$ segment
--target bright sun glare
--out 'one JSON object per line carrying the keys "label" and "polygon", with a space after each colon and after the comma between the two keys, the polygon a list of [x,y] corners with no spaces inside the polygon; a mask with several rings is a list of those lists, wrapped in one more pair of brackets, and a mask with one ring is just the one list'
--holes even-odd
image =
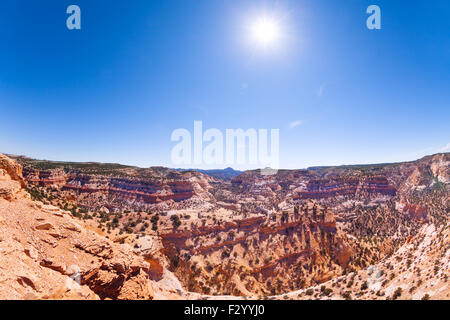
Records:
{"label": "bright sun glare", "polygon": [[273,18],[267,17],[261,17],[252,24],[251,30],[253,39],[259,44],[265,47],[271,45],[278,39],[279,35],[279,27],[277,23]]}

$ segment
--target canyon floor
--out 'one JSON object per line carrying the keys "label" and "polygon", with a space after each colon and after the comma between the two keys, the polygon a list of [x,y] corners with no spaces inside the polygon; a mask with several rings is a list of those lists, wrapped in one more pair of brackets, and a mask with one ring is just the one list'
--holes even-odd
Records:
{"label": "canyon floor", "polygon": [[449,299],[450,247],[450,153],[443,153],[425,157],[416,161],[391,164],[310,168],[301,170],[281,170],[273,175],[261,175],[259,171],[235,172],[201,172],[193,170],[181,171],[160,167],[142,168],[113,164],[57,162],[32,159],[22,156],[0,155],[0,299],[272,299],[295,300],[306,299],[361,300],[384,299]]}

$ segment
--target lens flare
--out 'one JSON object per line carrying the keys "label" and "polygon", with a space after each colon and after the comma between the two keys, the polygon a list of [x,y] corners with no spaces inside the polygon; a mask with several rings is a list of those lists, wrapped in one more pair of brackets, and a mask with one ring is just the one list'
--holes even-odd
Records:
{"label": "lens flare", "polygon": [[276,42],[279,37],[280,32],[278,23],[272,18],[266,16],[260,18],[253,23],[251,27],[251,31],[253,39],[259,44],[265,47],[269,46]]}

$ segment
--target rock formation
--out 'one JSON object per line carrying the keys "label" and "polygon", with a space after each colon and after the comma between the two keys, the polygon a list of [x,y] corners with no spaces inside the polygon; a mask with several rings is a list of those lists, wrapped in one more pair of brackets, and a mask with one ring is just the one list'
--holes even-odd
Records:
{"label": "rock formation", "polygon": [[36,299],[186,299],[244,298],[295,299],[448,299],[448,288],[450,188],[450,153],[425,157],[417,161],[391,164],[311,168],[303,170],[280,170],[276,175],[262,176],[259,171],[248,171],[229,180],[217,179],[196,171],[179,171],[157,167],[147,169],[111,164],[55,162],[16,157],[20,164],[0,154],[0,298]]}
{"label": "rock formation", "polygon": [[312,201],[289,212],[283,212],[269,216],[259,215],[222,223],[210,221],[203,226],[189,230],[162,233],[162,239],[166,253],[172,262],[172,269],[189,290],[204,293],[225,293],[235,295],[253,294],[266,295],[272,293],[287,291],[319,282],[339,274],[342,269],[347,267],[353,250],[345,235],[338,232],[333,213],[322,208]]}
{"label": "rock formation", "polygon": [[24,176],[26,181],[33,185],[56,188],[62,191],[67,191],[67,196],[76,198],[78,203],[84,207],[97,210],[103,207],[115,210],[126,209],[147,209],[150,205],[170,201],[178,202],[190,199],[195,196],[203,196],[212,178],[197,172],[183,172],[162,168],[139,169],[139,168],[115,165],[85,164],[76,165],[71,163],[41,162],[26,158],[19,159],[24,166]]}
{"label": "rock formation", "polygon": [[144,258],[136,255],[131,247],[114,243],[84,226],[82,222],[74,220],[69,213],[51,205],[45,205],[40,202],[32,201],[22,189],[23,183],[20,165],[0,154],[0,280],[1,286],[0,299],[153,299],[153,289],[151,279],[152,267]]}

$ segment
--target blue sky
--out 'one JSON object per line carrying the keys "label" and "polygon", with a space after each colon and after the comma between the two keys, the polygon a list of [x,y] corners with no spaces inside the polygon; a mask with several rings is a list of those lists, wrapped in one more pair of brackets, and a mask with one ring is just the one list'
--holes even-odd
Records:
{"label": "blue sky", "polygon": [[[113,162],[143,166],[163,165],[173,167],[169,154],[174,144],[170,139],[172,131],[178,128],[193,130],[193,120],[202,120],[204,128],[256,128],[280,128],[280,166],[284,168],[301,168],[305,166],[403,161],[450,149],[450,4],[449,0],[415,1],[348,0],[344,1],[298,0],[263,1],[249,0],[232,1],[226,0],[103,1],[97,0],[4,0],[0,5],[0,152],[22,154],[40,159]],[[269,49],[249,44],[247,25],[265,13],[280,19],[280,39]],[[73,3],[79,5],[82,12],[82,30],[71,31],[66,28],[66,8]],[[380,5],[382,15],[382,30],[366,29],[366,8],[372,4]]]}

